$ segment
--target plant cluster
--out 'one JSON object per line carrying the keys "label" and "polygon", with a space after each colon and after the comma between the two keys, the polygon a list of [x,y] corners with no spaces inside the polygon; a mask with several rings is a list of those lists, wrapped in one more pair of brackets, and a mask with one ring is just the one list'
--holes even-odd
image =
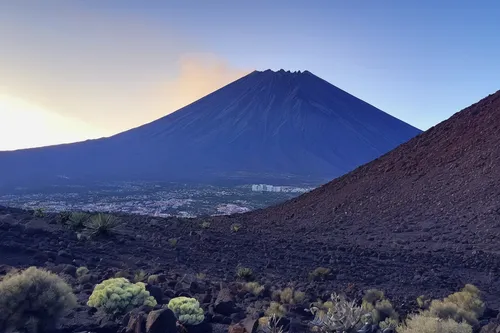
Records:
{"label": "plant cluster", "polygon": [[294,289],[289,287],[286,288],[282,290],[278,290],[273,293],[273,298],[280,301],[282,304],[289,305],[301,304],[304,301],[305,297],[305,293]]}
{"label": "plant cluster", "polygon": [[87,303],[88,306],[97,308],[109,314],[122,314],[140,306],[145,305],[153,307],[158,303],[156,301],[145,288],[145,283],[139,282],[134,284],[124,278],[112,278],[102,282],[96,286]]}
{"label": "plant cluster", "polygon": [[485,305],[481,298],[481,293],[477,287],[468,284],[460,291],[452,294],[446,297],[442,300],[435,300],[431,301],[427,309],[422,311],[418,314],[411,315],[405,322],[397,328],[397,333],[432,333],[436,332],[445,333],[471,333],[474,327],[478,327],[478,320],[483,314],[485,309]]}
{"label": "plant cluster", "polygon": [[241,228],[241,224],[237,223],[235,223],[231,225],[231,231],[234,232],[238,232]]}
{"label": "plant cluster", "polygon": [[331,296],[331,306],[326,310],[315,307],[311,307],[310,311],[316,316],[311,323],[312,326],[316,328],[321,332],[330,333],[330,332],[347,333],[354,333],[361,327],[361,321],[364,311],[360,306],[357,306],[355,301],[349,302],[344,296],[333,293]]}
{"label": "plant cluster", "polygon": [[309,280],[314,281],[325,280],[330,274],[330,269],[323,267],[318,267],[309,273]]}
{"label": "plant cluster", "polygon": [[384,326],[385,325],[396,326],[399,321],[399,315],[394,309],[392,304],[389,300],[385,298],[384,292],[376,289],[370,289],[365,292],[362,303],[362,307],[365,312],[370,314],[371,322],[374,324],[378,324],[381,322],[385,322]]}
{"label": "plant cluster", "polygon": [[280,318],[285,317],[288,311],[287,311],[286,307],[278,302],[273,302],[275,301],[271,302],[265,313],[266,316],[270,317],[274,316]]}
{"label": "plant cluster", "polygon": [[243,285],[243,289],[251,293],[255,296],[259,296],[264,291],[265,287],[260,285],[258,282],[248,282]]}
{"label": "plant cluster", "polygon": [[238,267],[236,271],[236,276],[240,279],[247,280],[247,281],[252,279],[253,277],[253,272],[251,268],[245,267]]}
{"label": "plant cluster", "polygon": [[36,217],[41,218],[45,217],[45,210],[42,208],[36,208],[34,211],[33,216]]}
{"label": "plant cluster", "polygon": [[70,286],[62,279],[57,275],[35,267],[31,267],[21,272],[17,272],[7,275],[0,283],[0,332],[4,332],[13,330],[33,332],[43,332],[52,329],[57,322],[67,311],[76,306],[76,298]]}
{"label": "plant cluster", "polygon": [[86,225],[86,226],[90,232],[90,235],[94,237],[103,236],[109,236],[118,225],[119,223],[117,218],[112,215],[108,214],[99,213],[91,217]]}
{"label": "plant cluster", "polygon": [[203,309],[201,308],[199,303],[196,299],[187,297],[177,297],[170,300],[168,304],[168,308],[173,311],[175,315],[182,324],[189,325],[197,325],[203,322],[205,318]]}

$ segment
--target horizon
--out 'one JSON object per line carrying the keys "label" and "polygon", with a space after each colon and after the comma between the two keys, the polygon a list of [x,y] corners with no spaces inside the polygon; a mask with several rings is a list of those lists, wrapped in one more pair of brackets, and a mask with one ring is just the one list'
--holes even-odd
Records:
{"label": "horizon", "polygon": [[[70,2],[50,0],[43,3],[28,0],[0,5],[0,39],[5,45],[0,56],[0,151],[37,147],[107,137],[161,118],[256,70],[308,71],[354,96],[399,119],[424,131],[499,89],[494,75],[500,70],[496,60],[500,54],[500,47],[488,42],[500,26],[496,19],[500,7],[496,3],[486,12],[479,6],[464,2],[450,7],[451,0],[436,4],[429,0],[409,5],[391,1],[360,7],[338,1],[321,1],[309,6],[300,1],[266,3],[262,1],[235,4],[225,0],[210,5],[196,0],[188,4],[171,4],[155,1],[140,4],[134,1]],[[261,19],[259,26],[247,17]],[[297,17],[306,19],[296,24]]]}

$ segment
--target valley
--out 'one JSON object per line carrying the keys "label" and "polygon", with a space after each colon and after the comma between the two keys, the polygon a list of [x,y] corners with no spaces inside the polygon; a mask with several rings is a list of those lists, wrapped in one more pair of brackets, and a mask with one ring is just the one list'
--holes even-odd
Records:
{"label": "valley", "polygon": [[7,194],[0,194],[0,205],[28,209],[35,209],[40,208],[48,212],[73,211],[108,212],[147,215],[163,217],[175,216],[180,217],[193,217],[207,215],[221,215],[247,212],[252,210],[264,208],[287,200],[313,189],[312,184],[302,184],[294,186],[274,186],[265,184],[235,185],[215,185],[149,182],[111,182],[89,185],[55,186],[34,192],[30,190],[20,188]]}

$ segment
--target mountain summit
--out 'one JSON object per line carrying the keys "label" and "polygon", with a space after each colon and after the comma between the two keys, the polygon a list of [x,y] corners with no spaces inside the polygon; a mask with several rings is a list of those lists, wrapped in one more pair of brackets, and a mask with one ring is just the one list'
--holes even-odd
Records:
{"label": "mountain summit", "polygon": [[322,182],[340,176],[357,167],[378,157],[420,133],[421,131],[389,115],[308,72],[271,71],[271,70],[253,72],[175,112],[155,121],[108,138],[70,144],[0,153],[0,183],[16,186],[37,183],[50,183],[60,178],[87,181],[111,180],[206,181],[237,179],[248,181],[261,181],[268,179],[284,181],[290,179]]}

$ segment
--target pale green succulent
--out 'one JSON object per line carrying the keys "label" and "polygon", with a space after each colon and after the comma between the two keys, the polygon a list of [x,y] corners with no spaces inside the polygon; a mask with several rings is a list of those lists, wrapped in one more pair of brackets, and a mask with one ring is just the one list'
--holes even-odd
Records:
{"label": "pale green succulent", "polygon": [[149,293],[145,288],[145,284],[141,282],[135,283],[135,284],[124,278],[111,278],[95,286],[94,290],[87,303],[88,306],[100,309],[107,313],[115,314],[120,313],[125,313],[135,308],[145,305],[153,307],[157,304],[156,300]]}
{"label": "pale green succulent", "polygon": [[205,318],[203,309],[201,308],[199,303],[196,299],[192,298],[184,297],[177,297],[170,300],[168,304],[168,308],[173,311],[178,319],[182,324],[193,325],[197,325],[203,322]]}

